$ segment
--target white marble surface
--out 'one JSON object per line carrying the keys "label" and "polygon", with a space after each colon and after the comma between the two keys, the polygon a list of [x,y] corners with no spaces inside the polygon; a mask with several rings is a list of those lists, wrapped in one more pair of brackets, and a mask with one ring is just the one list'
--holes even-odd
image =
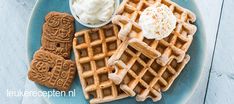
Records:
{"label": "white marble surface", "polygon": [[233,104],[234,102],[234,55],[233,57],[234,49],[234,45],[233,47],[234,41],[234,33],[233,35],[234,30],[233,25],[234,27],[234,20],[233,22],[234,16],[231,10],[234,10],[234,1],[232,0],[225,0],[223,6],[223,10],[220,23],[220,27],[218,31],[217,41],[216,46],[212,67],[209,84],[208,83],[207,98],[206,103],[211,104],[217,103],[218,104]]}
{"label": "white marble surface", "polygon": [[[200,104],[204,103],[209,104],[233,104],[234,102],[233,96],[234,88],[234,56],[231,54],[234,53],[234,47],[230,45],[234,44],[234,35],[232,34],[234,31],[233,27],[234,23],[232,19],[234,19],[234,15],[230,11],[234,9],[234,1],[232,0],[194,0],[197,4],[202,16],[207,37],[207,52],[208,54],[206,62],[205,70],[203,74],[200,82],[195,92],[188,102],[188,104]],[[0,14],[1,12],[0,21],[0,59],[0,101],[4,104],[16,104],[20,103],[27,104],[31,103],[31,102],[39,104],[45,104],[45,102],[42,98],[38,97],[6,97],[6,89],[13,90],[38,90],[33,83],[27,79],[27,68],[26,45],[26,34],[27,24],[29,20],[30,14],[34,5],[37,0],[0,0]],[[207,82],[209,73],[211,69],[209,80]],[[223,1],[224,1],[224,5],[222,5]],[[217,35],[217,41],[215,40]]]}
{"label": "white marble surface", "polygon": [[[207,87],[207,83],[210,69],[211,69],[211,65],[213,58],[213,53],[215,46],[217,31],[220,19],[220,14],[223,0],[194,0],[197,4],[197,6],[200,11],[201,15],[203,19],[203,23],[205,28],[205,32],[207,39],[207,51],[206,51],[208,56],[207,57],[205,69],[203,73],[202,72],[202,77],[198,86],[195,91],[195,92],[188,102],[187,104],[200,104],[204,103],[206,99],[205,99]],[[208,104],[212,104],[214,103],[210,103]],[[216,104],[215,102],[214,104]]]}
{"label": "white marble surface", "polygon": [[7,97],[6,95],[6,91],[7,89],[12,90],[19,90],[23,91],[25,87],[25,81],[27,74],[27,68],[26,47],[26,34],[27,24],[29,19],[30,13],[34,5],[35,1],[31,0],[0,0],[0,14],[1,12],[0,21],[0,25],[1,23],[0,30],[0,77],[1,75],[0,82],[0,102],[4,104],[12,104],[21,103],[22,101],[22,97]]}

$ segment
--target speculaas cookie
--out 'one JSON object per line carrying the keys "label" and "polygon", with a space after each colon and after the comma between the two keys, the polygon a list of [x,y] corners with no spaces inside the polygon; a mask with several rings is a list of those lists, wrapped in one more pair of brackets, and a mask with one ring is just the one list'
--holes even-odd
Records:
{"label": "speculaas cookie", "polygon": [[71,47],[72,49],[72,43],[74,32],[74,18],[70,15],[66,13],[54,12],[49,12],[45,18],[45,22],[43,26],[42,38],[41,41],[42,45],[42,49],[50,52],[61,56],[67,59],[70,57]]}
{"label": "speculaas cookie", "polygon": [[70,60],[66,60],[62,57],[46,51],[39,49],[34,55],[34,57],[31,63],[30,68],[28,75],[28,78],[31,80],[36,82],[40,84],[51,88],[55,88],[62,91],[67,91],[69,90],[74,78],[76,74],[76,67],[74,62]]}

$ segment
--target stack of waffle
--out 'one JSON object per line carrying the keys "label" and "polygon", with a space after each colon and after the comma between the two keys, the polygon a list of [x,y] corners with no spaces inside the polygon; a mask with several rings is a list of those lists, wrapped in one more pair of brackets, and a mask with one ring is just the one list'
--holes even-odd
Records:
{"label": "stack of waffle", "polygon": [[[124,0],[117,11],[117,15],[112,19],[112,23],[106,26],[100,28],[83,30],[76,33],[73,42],[73,46],[76,58],[76,62],[79,76],[86,99],[91,99],[89,103],[101,103],[115,100],[125,98],[129,96],[136,96],[136,101],[143,101],[148,98],[151,98],[154,102],[161,99],[161,92],[167,91],[173,82],[184,68],[190,59],[190,56],[186,53],[192,42],[196,30],[196,26],[192,24],[196,21],[196,16],[190,11],[169,0]],[[139,18],[144,9],[156,3],[160,3],[169,7],[177,19],[176,29],[167,37],[161,40],[147,39],[142,36],[142,30],[139,24]]]}

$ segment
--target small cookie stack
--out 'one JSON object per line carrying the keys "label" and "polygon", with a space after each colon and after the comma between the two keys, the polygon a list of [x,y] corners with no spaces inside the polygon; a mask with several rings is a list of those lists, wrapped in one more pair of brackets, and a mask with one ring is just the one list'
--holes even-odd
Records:
{"label": "small cookie stack", "polygon": [[61,91],[68,91],[70,88],[76,74],[76,66],[74,62],[70,60],[69,60],[72,47],[72,41],[74,33],[74,18],[70,15],[65,13],[53,12],[49,12],[45,18],[45,22],[43,26],[42,37],[41,39],[42,47],[36,52],[35,53],[29,69],[28,76],[29,79],[36,82],[40,84],[51,88],[55,88]]}

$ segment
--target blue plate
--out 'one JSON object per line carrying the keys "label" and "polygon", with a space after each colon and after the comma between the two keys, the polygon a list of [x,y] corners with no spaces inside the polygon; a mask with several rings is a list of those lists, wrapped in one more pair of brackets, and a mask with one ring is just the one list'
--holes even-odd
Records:
{"label": "blue plate", "polygon": [[[195,3],[191,0],[176,0],[177,3],[182,6],[191,10],[197,15],[197,19],[196,23],[198,30],[195,35],[192,45],[188,52],[191,57],[191,59],[189,63],[179,76],[172,85],[169,90],[163,93],[163,98],[159,101],[155,104],[180,104],[185,103],[188,99],[193,93],[195,88],[196,88],[197,84],[200,79],[201,74],[204,68],[205,54],[206,43],[204,31],[200,14],[197,8]],[[38,0],[33,10],[28,28],[28,60],[31,61],[33,56],[34,52],[40,48],[41,43],[42,26],[44,22],[44,18],[48,12],[54,11],[65,12],[70,13],[69,6],[69,0]],[[50,103],[61,104],[69,103],[70,104],[88,104],[88,101],[84,98],[80,83],[78,77],[76,77],[71,89],[76,91],[76,95],[72,97],[73,96],[65,96],[55,97],[57,96],[49,97],[44,97],[46,101]],[[125,103],[128,104],[145,103],[149,104],[154,103],[149,99],[140,103],[135,101],[134,97],[130,97],[124,99],[108,103],[109,104],[121,104]],[[45,91],[51,91],[52,89],[39,85],[37,85],[40,90]],[[85,28],[85,27],[81,25],[76,22],[76,31],[78,31]]]}

